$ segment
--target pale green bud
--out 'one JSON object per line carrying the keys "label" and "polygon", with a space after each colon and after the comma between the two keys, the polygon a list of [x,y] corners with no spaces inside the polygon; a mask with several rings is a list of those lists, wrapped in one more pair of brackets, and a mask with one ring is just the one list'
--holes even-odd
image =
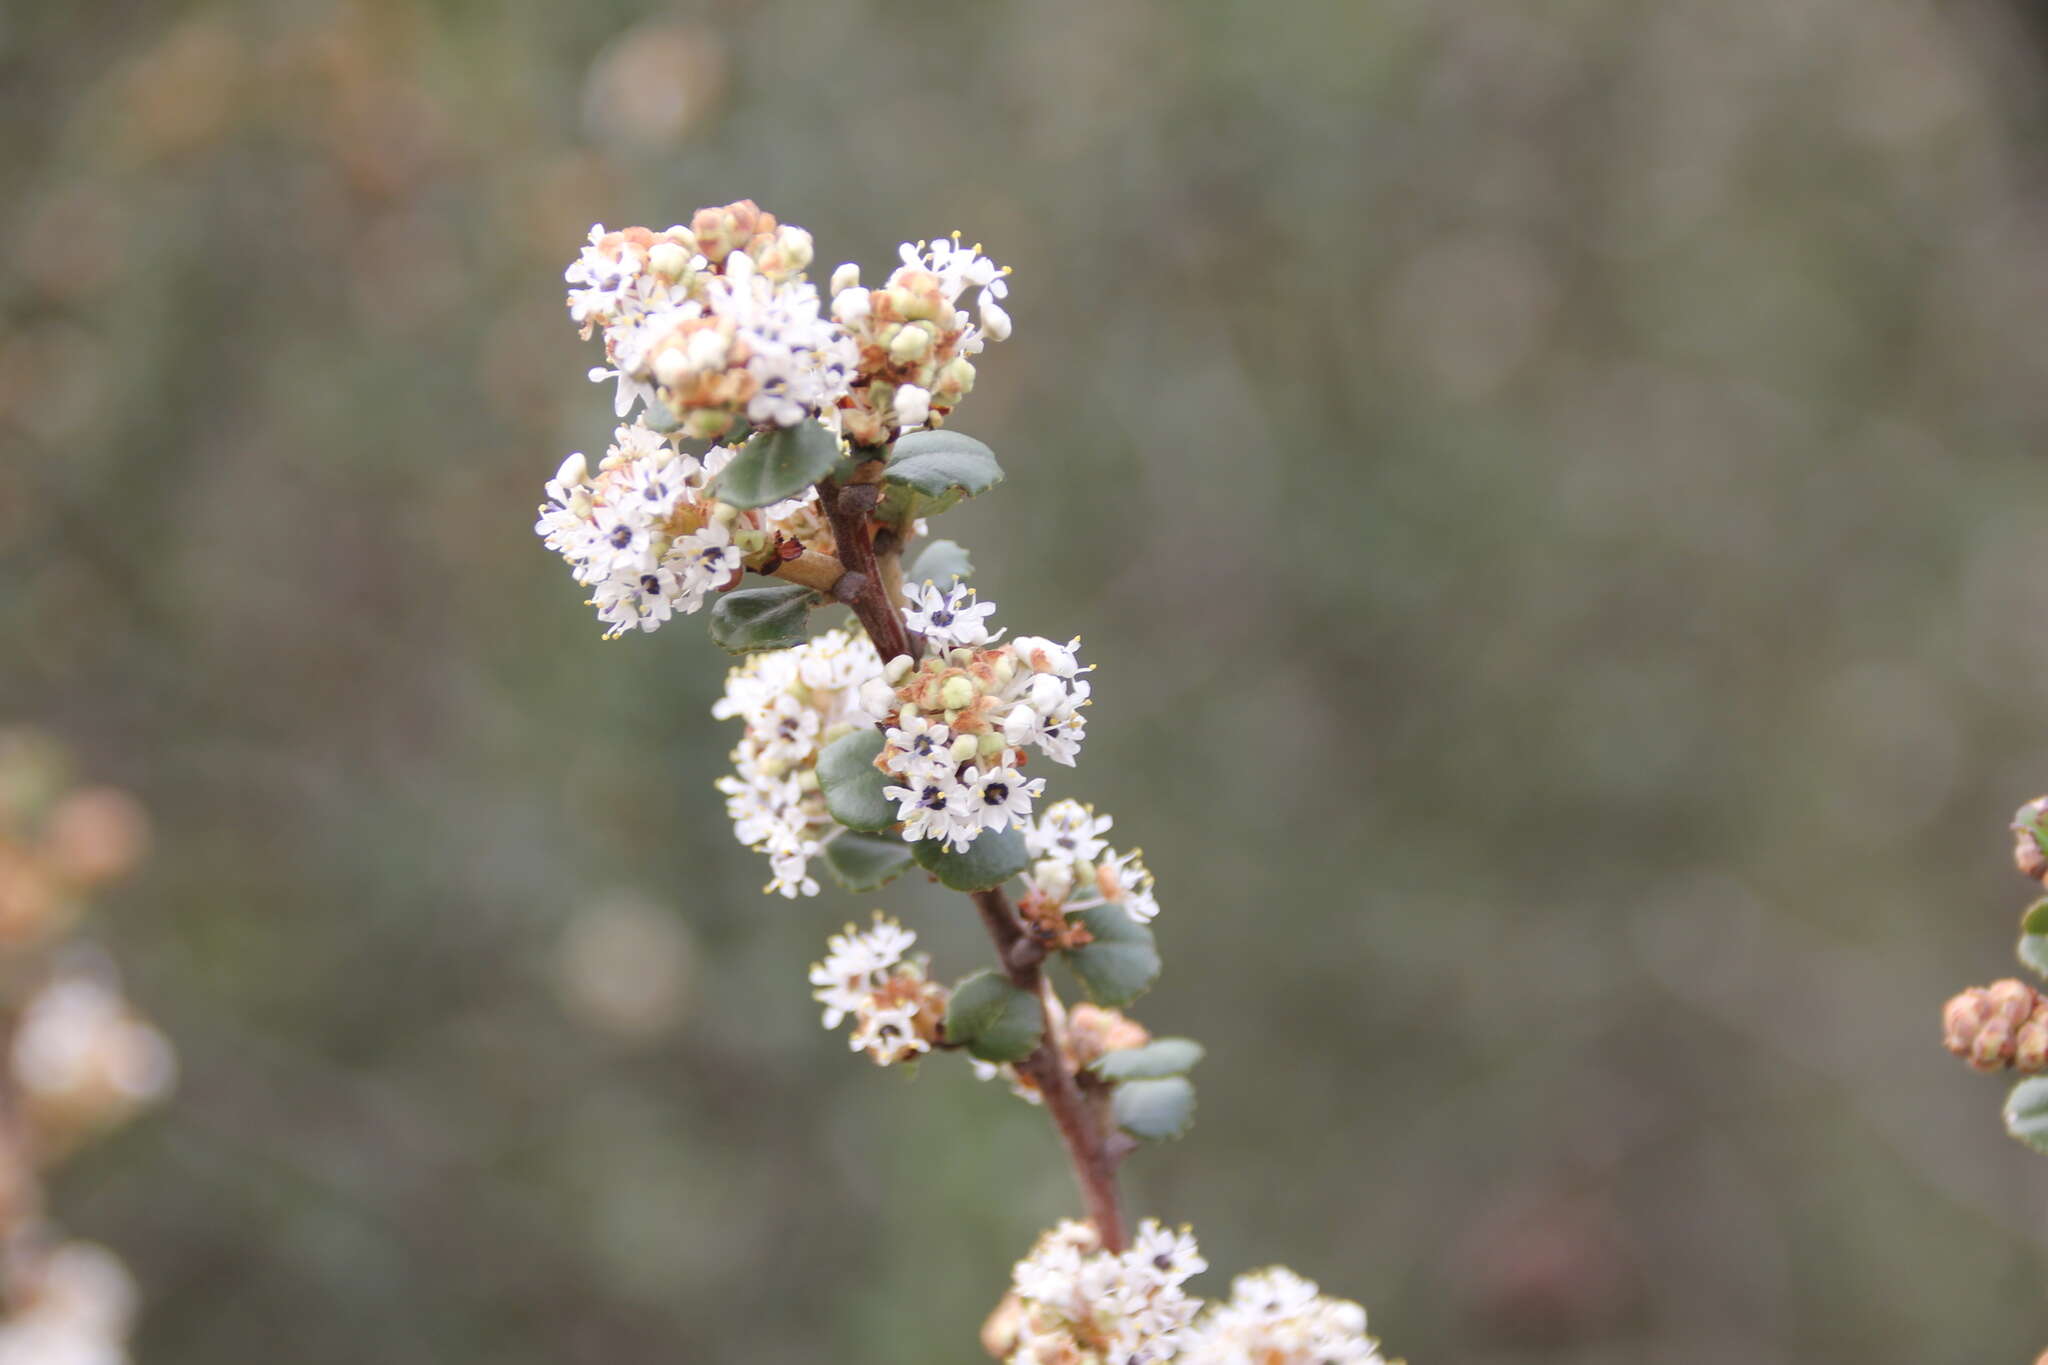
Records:
{"label": "pale green bud", "polygon": [[971,704],[977,695],[977,690],[971,679],[958,675],[946,679],[941,687],[940,697],[942,705],[949,710],[960,710]]}
{"label": "pale green bud", "polygon": [[956,763],[968,762],[976,757],[979,751],[979,742],[975,736],[963,734],[955,738],[948,752],[951,759]]}
{"label": "pale green bud", "polygon": [[923,358],[931,350],[932,338],[927,325],[919,324],[904,327],[890,343],[890,355],[892,360],[900,364],[907,364]]}

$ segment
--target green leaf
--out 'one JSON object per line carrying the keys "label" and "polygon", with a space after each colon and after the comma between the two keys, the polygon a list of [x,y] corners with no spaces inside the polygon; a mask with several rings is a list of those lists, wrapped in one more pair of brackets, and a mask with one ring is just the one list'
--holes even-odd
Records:
{"label": "green leaf", "polygon": [[711,640],[730,653],[745,653],[788,648],[806,641],[808,612],[824,600],[820,594],[796,584],[777,584],[763,587],[735,589],[718,597],[710,610],[708,621]]}
{"label": "green leaf", "polygon": [[842,887],[850,891],[863,892],[875,890],[888,883],[911,865],[911,846],[901,838],[844,830],[824,845],[824,857],[829,870]]}
{"label": "green leaf", "polygon": [[2024,934],[2048,934],[2048,898],[2033,903],[2023,915],[2021,927]]}
{"label": "green leaf", "polygon": [[1014,827],[1000,831],[982,831],[963,853],[954,853],[944,839],[925,839],[913,845],[916,861],[950,889],[969,892],[986,890],[998,886],[1024,870],[1029,861],[1028,849],[1022,832]]}
{"label": "green leaf", "polygon": [[989,447],[972,438],[949,429],[911,432],[897,440],[882,477],[891,489],[882,509],[884,519],[901,524],[914,517],[934,515],[952,507],[963,498],[985,492],[1003,479],[1003,472]]}
{"label": "green leaf", "polygon": [[1045,1029],[1044,1011],[1038,996],[1021,989],[993,970],[983,970],[964,979],[955,987],[949,1002],[945,1022],[946,1041],[964,1044],[971,1055],[988,1062],[1018,1062],[1029,1056],[1037,1047]]}
{"label": "green leaf", "polygon": [[815,421],[803,421],[792,427],[779,427],[754,435],[717,477],[714,485],[717,498],[743,508],[760,507],[795,496],[832,471],[840,456],[838,437]]}
{"label": "green leaf", "polygon": [[962,546],[950,540],[940,539],[929,542],[922,550],[906,572],[906,580],[911,583],[933,582],[942,589],[949,586],[949,580],[964,580],[972,575],[973,569],[968,553]]}
{"label": "green leaf", "polygon": [[2039,1152],[2048,1154],[2048,1077],[2035,1077],[2021,1081],[2010,1093],[2004,1107],[2004,1117],[2007,1130],[2012,1136]]}
{"label": "green leaf", "polygon": [[2048,977],[2048,934],[2026,933],[2020,937],[2017,947],[2017,954],[2021,962],[2043,975]]}
{"label": "green leaf", "polygon": [[1099,1005],[1119,1007],[1134,1001],[1155,983],[1162,965],[1151,928],[1132,919],[1119,905],[1104,905],[1080,913],[1079,917],[1095,940],[1068,953],[1069,965],[1093,1001]]}
{"label": "green leaf", "polygon": [[1118,1084],[1112,1098],[1112,1113],[1119,1128],[1139,1138],[1156,1141],[1173,1139],[1183,1135],[1191,1125],[1195,1106],[1195,1087],[1184,1077],[1175,1076],[1155,1079],[1135,1079]]}
{"label": "green leaf", "polygon": [[869,727],[861,727],[829,743],[820,753],[815,769],[828,810],[835,820],[851,829],[869,832],[885,831],[897,823],[897,805],[882,794],[884,786],[893,785],[892,779],[873,765],[885,742],[882,734]]}
{"label": "green leaf", "polygon": [[1172,1077],[1186,1074],[1202,1059],[1205,1049],[1191,1038],[1158,1038],[1142,1047],[1111,1051],[1096,1061],[1091,1069],[1106,1080],[1121,1081]]}

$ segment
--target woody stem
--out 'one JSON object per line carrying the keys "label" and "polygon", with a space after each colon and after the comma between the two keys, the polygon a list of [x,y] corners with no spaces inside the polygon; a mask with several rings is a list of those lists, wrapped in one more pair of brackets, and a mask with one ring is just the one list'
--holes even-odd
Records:
{"label": "woody stem", "polygon": [[[1036,1088],[1068,1154],[1090,1218],[1105,1249],[1120,1252],[1125,1245],[1116,1178],[1117,1155],[1067,1062],[1049,1010],[1046,1031],[1037,1048],[1017,1066],[1018,1072]],[[910,632],[876,556],[871,519],[879,491],[876,485],[855,483],[842,487],[828,478],[817,485],[848,581],[861,577],[845,600],[885,661],[903,654],[915,660],[922,655],[924,640]],[[1002,969],[1016,987],[1049,1002],[1051,992],[1041,970],[1045,949],[1025,931],[1005,892],[999,887],[971,894],[993,943]]]}

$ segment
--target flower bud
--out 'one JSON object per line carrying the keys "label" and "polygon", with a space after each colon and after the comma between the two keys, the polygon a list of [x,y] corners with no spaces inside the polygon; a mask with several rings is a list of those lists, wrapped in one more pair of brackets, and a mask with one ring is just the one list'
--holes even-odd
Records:
{"label": "flower bud", "polygon": [[955,737],[948,749],[948,758],[955,763],[965,763],[975,758],[979,750],[979,743],[974,735],[962,734]]}
{"label": "flower bud", "polygon": [[983,295],[979,303],[980,322],[983,332],[992,340],[1006,340],[1012,335],[1012,324],[1008,314],[1002,307]]}
{"label": "flower bud", "polygon": [[940,690],[940,702],[944,709],[957,711],[970,705],[978,693],[972,680],[962,675],[956,674],[945,679]]}
{"label": "flower bud", "polygon": [[980,760],[990,760],[1000,754],[1007,746],[1005,736],[991,731],[980,734],[976,757]]}
{"label": "flower bud", "polygon": [[684,351],[679,348],[671,347],[664,350],[656,357],[653,367],[653,373],[656,380],[663,388],[674,388],[689,375],[692,367]]}
{"label": "flower bud", "polygon": [[928,324],[916,324],[901,328],[890,343],[889,350],[891,359],[898,364],[907,364],[921,359],[930,352],[932,345],[932,335]]}
{"label": "flower bud", "polygon": [[907,655],[896,655],[885,664],[883,670],[883,677],[892,688],[897,684],[910,672],[914,665],[912,659]]}
{"label": "flower bud", "polygon": [[1038,716],[1029,706],[1021,704],[1012,708],[1002,723],[1003,737],[1010,745],[1021,747],[1038,726]]}
{"label": "flower bud", "polygon": [[2014,1029],[2003,1017],[1994,1017],[1981,1028],[1972,1044],[1968,1060],[1973,1068],[1983,1071],[2001,1070],[2011,1061]]}
{"label": "flower bud", "polygon": [[[897,387],[892,398],[892,404],[900,426],[908,428],[922,427],[929,420],[930,414],[931,395],[927,390],[916,385],[905,384]],[[901,335],[911,335],[918,334],[915,329],[907,329]]]}
{"label": "flower bud", "polygon": [[837,296],[851,290],[858,289],[860,281],[860,271],[857,263],[847,262],[836,268],[830,279],[829,290],[836,302]]}
{"label": "flower bud", "polygon": [[567,488],[575,487],[586,483],[588,479],[588,465],[586,457],[582,452],[574,452],[565,458],[558,468],[556,479]]}
{"label": "flower bud", "polygon": [[2048,1010],[2042,1010],[2015,1033],[2012,1065],[2015,1070],[2025,1074],[2034,1074],[2048,1068]]}
{"label": "flower bud", "polygon": [[897,704],[892,686],[882,679],[871,678],[862,683],[857,695],[861,708],[867,715],[880,719],[888,717]]}
{"label": "flower bud", "polygon": [[649,251],[649,264],[656,273],[672,281],[682,276],[689,266],[693,254],[673,241],[663,241],[655,244]]}

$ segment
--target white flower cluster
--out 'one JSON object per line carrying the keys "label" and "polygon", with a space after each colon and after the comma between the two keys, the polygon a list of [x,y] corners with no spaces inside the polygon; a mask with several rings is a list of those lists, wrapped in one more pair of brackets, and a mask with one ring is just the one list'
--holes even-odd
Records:
{"label": "white flower cluster", "polygon": [[876,911],[873,927],[863,932],[850,923],[844,933],[828,939],[828,956],[809,970],[814,998],[824,1006],[823,1027],[833,1030],[850,1015],[856,1020],[848,1041],[851,1050],[867,1053],[879,1066],[907,1062],[930,1050],[944,1017],[948,996],[944,987],[928,979],[923,959],[906,959],[904,953],[915,941],[915,934]]}
{"label": "white flower cluster", "polygon": [[786,426],[834,411],[850,387],[855,350],[843,327],[822,315],[820,296],[802,274],[813,254],[810,234],[744,202],[697,212],[690,224],[657,233],[638,227],[612,232],[595,225],[580,256],[566,271],[569,312],[586,334],[601,327],[609,366],[591,371],[592,380],[617,379],[616,410],[623,419],[640,402],[664,404],[691,437],[716,438],[740,420],[756,425]]}
{"label": "white flower cluster", "polygon": [[870,715],[893,718],[878,765],[900,781],[883,792],[897,804],[905,840],[943,839],[962,852],[983,832],[1027,824],[1045,781],[1023,775],[1024,749],[1035,748],[1056,762],[1071,766],[1082,742],[1090,687],[1075,656],[1078,639],[1063,646],[1031,636],[999,643],[988,635],[984,619],[994,604],[975,604],[973,590],[959,586],[943,592],[926,584],[905,619],[938,648],[915,667],[905,657],[892,660],[884,674],[863,686],[861,702]]}
{"label": "white flower cluster", "polygon": [[176,1072],[175,1056],[165,1037],[135,1013],[104,973],[75,970],[59,974],[35,993],[22,1012],[12,1040],[9,1061],[31,1131],[43,1150],[62,1150],[89,1133],[122,1120],[169,1094]]}
{"label": "white flower cluster", "polygon": [[[976,370],[968,357],[980,353],[988,339],[1003,340],[1011,334],[1011,320],[999,302],[1008,295],[1007,268],[997,266],[975,248],[962,247],[957,236],[902,245],[899,265],[881,289],[860,288],[858,267],[843,264],[832,278],[833,314],[847,329],[857,350],[858,377],[842,420],[848,438],[871,445],[887,439],[891,432],[919,427],[950,412],[972,388]],[[968,289],[975,289],[979,325],[969,320],[959,302]]]}
{"label": "white flower cluster", "polygon": [[1015,1266],[1013,1290],[1020,1308],[1006,1358],[1013,1365],[1143,1365],[1172,1360],[1202,1301],[1183,1290],[1182,1283],[1207,1267],[1189,1230],[1169,1231],[1150,1219],[1140,1226],[1130,1248],[1120,1254],[1104,1253],[1091,1226],[1067,1219],[1041,1237],[1028,1256]]}
{"label": "white flower cluster", "polygon": [[[831,316],[804,272],[814,256],[811,235],[746,201],[697,211],[690,223],[657,232],[639,226],[611,232],[596,224],[578,258],[565,272],[569,313],[587,335],[601,329],[608,365],[591,371],[593,381],[616,380],[615,410],[623,419],[640,403],[665,406],[689,437],[717,438],[737,423],[788,427],[815,417],[859,443],[876,444],[947,414],[972,387],[975,370],[968,358],[1012,329],[1000,300],[1007,295],[1006,270],[953,238],[902,245],[901,263],[881,290],[860,289],[858,267],[848,263],[834,273]],[[957,306],[968,289],[977,290],[978,326]]]}
{"label": "white flower cluster", "polygon": [[1101,1251],[1092,1226],[1068,1220],[1044,1235],[1014,1271],[1012,1302],[991,1321],[986,1344],[1011,1365],[1144,1365],[1171,1360],[1181,1365],[1378,1365],[1383,1359],[1374,1340],[1365,1335],[1366,1314],[1358,1304],[1321,1296],[1316,1285],[1282,1266],[1237,1276],[1231,1299],[1206,1305],[1180,1286],[1208,1267],[1190,1230],[1169,1231],[1150,1219],[1141,1226],[1129,1249],[1117,1256]]}
{"label": "white flower cluster", "polygon": [[739,841],[770,856],[773,878],[765,889],[790,898],[817,894],[820,886],[807,867],[835,826],[826,809],[814,770],[821,747],[856,725],[873,723],[856,698],[863,683],[880,676],[881,662],[868,639],[832,629],[790,649],[751,654],[728,674],[724,697],[712,707],[715,718],[743,720],[746,730],[731,756],[736,772],[717,781]]}
{"label": "white flower cluster", "polygon": [[1236,1276],[1230,1301],[1213,1303],[1183,1344],[1178,1360],[1184,1365],[1350,1365],[1375,1365],[1383,1360],[1376,1342],[1366,1335],[1367,1312],[1357,1303],[1321,1296],[1317,1284],[1278,1266]]}
{"label": "white flower cluster", "polygon": [[16,1300],[15,1310],[0,1323],[0,1365],[126,1365],[130,1358],[124,1346],[137,1295],[131,1276],[112,1253],[91,1244],[71,1241],[24,1267],[9,1267],[10,1296]]}
{"label": "white flower cluster", "polygon": [[1048,807],[1024,828],[1029,852],[1034,860],[1027,873],[1034,905],[1068,915],[1106,904],[1119,904],[1135,920],[1146,923],[1158,915],[1153,878],[1143,862],[1141,849],[1120,855],[1100,837],[1114,824],[1110,817],[1096,815],[1093,806],[1065,799]]}
{"label": "white flower cluster", "polygon": [[681,453],[669,437],[638,423],[618,427],[594,478],[582,453],[570,454],[546,488],[549,501],[540,507],[535,529],[547,547],[564,557],[576,582],[595,589],[591,602],[611,639],[631,630],[652,631],[675,615],[696,612],[710,592],[726,587],[742,567],[744,554],[734,540],[732,521],[716,516],[717,506],[705,489],[709,481],[733,456],[732,450],[715,446],[701,458]]}

